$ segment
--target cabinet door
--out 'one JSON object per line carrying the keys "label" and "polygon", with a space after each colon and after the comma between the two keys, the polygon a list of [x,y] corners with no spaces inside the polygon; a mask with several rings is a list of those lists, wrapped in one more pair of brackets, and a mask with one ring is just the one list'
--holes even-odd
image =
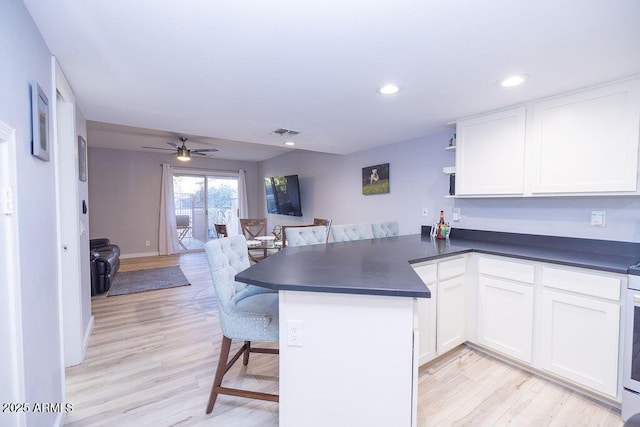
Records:
{"label": "cabinet door", "polygon": [[418,365],[420,366],[428,362],[436,357],[436,324],[437,286],[433,285],[429,286],[431,293],[431,298],[418,298],[418,329],[419,333],[418,356]]}
{"label": "cabinet door", "polygon": [[542,368],[585,386],[615,398],[617,393],[619,326],[620,309],[619,304],[586,297],[577,296],[544,289],[542,293],[541,346]]}
{"label": "cabinet door", "polygon": [[431,298],[418,298],[418,333],[419,337],[418,344],[418,366],[419,366],[435,358],[436,354],[436,315],[437,287],[436,283],[437,279],[437,263],[418,265],[413,267],[416,272],[423,282],[428,286],[431,293]]}
{"label": "cabinet door", "polygon": [[466,341],[466,293],[465,280],[464,276],[462,276],[446,280],[438,283],[437,313],[437,352],[441,355],[461,344]]}
{"label": "cabinet door", "polygon": [[491,195],[522,194],[524,179],[525,111],[525,106],[505,111],[490,114],[480,117],[459,121],[456,126],[457,137],[456,160],[456,195]]}
{"label": "cabinet door", "polygon": [[533,306],[534,294],[532,285],[480,276],[479,283],[478,338],[480,343],[495,350],[528,363],[532,362],[533,324]]}
{"label": "cabinet door", "polygon": [[636,191],[639,133],[640,103],[640,81],[636,80],[536,103],[533,110],[532,169],[532,193],[576,193]]}

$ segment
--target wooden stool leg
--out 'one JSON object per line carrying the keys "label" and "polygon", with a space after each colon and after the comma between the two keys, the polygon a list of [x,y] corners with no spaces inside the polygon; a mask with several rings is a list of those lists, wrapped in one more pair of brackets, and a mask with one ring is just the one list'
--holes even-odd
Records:
{"label": "wooden stool leg", "polygon": [[247,366],[248,365],[250,352],[251,346],[251,342],[249,341],[245,341],[245,344],[246,348],[244,352],[243,359],[243,365]]}
{"label": "wooden stool leg", "polygon": [[225,336],[223,336],[219,360],[207,408],[206,413],[209,415],[212,411],[218,395],[217,389],[221,386],[222,380],[226,370],[226,365],[227,363],[231,345],[231,339]]}

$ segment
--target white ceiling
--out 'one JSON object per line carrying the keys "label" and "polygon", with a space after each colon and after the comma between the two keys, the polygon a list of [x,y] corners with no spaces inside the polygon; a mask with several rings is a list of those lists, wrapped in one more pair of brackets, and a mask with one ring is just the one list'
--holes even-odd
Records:
{"label": "white ceiling", "polygon": [[[99,1],[73,0],[24,0],[52,53],[57,57],[91,129],[90,145],[140,149],[140,138],[109,138],[128,131],[149,136],[144,145],[165,146],[168,137],[180,135],[201,135],[203,144],[221,149],[218,158],[230,158],[236,141],[265,145],[250,159],[261,160],[287,151],[283,138],[269,133],[279,127],[302,132],[293,138],[298,149],[344,154],[427,135],[444,129],[446,123],[465,116],[640,73],[640,0],[323,0],[314,2],[286,0],[121,0]],[[522,87],[503,89],[495,83],[511,73],[529,73],[530,79]],[[385,97],[376,93],[378,86],[393,81],[402,87],[400,94]],[[237,149],[251,152],[258,147],[246,144]],[[122,125],[139,129],[115,127],[93,122]],[[103,136],[94,138],[94,126]]]}

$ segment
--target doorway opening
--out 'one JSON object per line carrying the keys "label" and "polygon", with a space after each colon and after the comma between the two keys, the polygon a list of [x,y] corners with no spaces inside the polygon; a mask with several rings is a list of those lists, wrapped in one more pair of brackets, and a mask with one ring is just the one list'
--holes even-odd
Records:
{"label": "doorway opening", "polygon": [[207,241],[218,238],[215,228],[215,224],[225,224],[229,236],[238,234],[239,227],[238,214],[238,176],[226,176],[187,174],[178,174],[173,176],[174,203],[176,219],[176,231],[180,245],[183,251],[194,251],[203,250],[204,245]]}

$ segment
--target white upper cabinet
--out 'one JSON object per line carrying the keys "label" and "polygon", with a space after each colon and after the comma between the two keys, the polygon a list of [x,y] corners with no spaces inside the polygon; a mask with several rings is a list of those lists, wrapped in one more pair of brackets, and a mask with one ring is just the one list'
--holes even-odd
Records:
{"label": "white upper cabinet", "polygon": [[636,192],[637,176],[640,112],[640,98],[638,94],[638,81],[623,83],[558,98],[534,104],[532,132],[532,193],[543,193]]}
{"label": "white upper cabinet", "polygon": [[456,179],[456,195],[519,195],[523,194],[524,168],[525,126],[526,107],[519,107],[457,122]]}
{"label": "white upper cabinet", "polygon": [[522,107],[457,121],[458,143],[456,161],[456,193],[460,196],[536,196],[640,194],[638,186],[638,155],[640,136],[640,79],[636,78],[596,88],[532,102]]}

